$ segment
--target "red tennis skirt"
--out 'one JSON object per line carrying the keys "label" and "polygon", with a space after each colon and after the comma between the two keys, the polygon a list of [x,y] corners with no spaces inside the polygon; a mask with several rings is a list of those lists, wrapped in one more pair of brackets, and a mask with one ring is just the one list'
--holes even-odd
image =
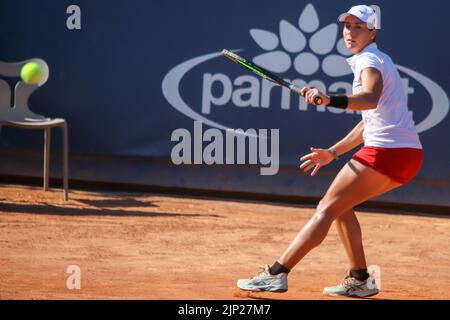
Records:
{"label": "red tennis skirt", "polygon": [[384,148],[364,146],[351,157],[366,166],[370,167],[379,172],[402,184],[406,184],[413,178],[414,178],[420,169],[423,161],[423,149],[407,148]]}

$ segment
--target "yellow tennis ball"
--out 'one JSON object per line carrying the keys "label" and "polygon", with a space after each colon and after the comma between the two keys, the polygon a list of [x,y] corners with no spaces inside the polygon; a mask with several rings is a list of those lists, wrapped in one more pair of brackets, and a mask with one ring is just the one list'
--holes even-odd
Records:
{"label": "yellow tennis ball", "polygon": [[34,62],[28,62],[22,67],[21,72],[21,77],[22,81],[28,84],[37,84],[41,81],[43,72],[41,67],[38,63]]}

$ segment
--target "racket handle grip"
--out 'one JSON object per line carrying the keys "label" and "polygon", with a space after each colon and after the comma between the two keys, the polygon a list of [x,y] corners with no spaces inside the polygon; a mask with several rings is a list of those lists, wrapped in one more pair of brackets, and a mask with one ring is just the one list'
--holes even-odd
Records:
{"label": "racket handle grip", "polygon": [[[303,97],[305,96],[301,94],[301,88],[295,85],[291,84],[289,88],[293,91],[300,95],[302,95]],[[315,97],[314,100],[314,104],[316,105],[320,105],[324,102],[323,101],[321,97]]]}
{"label": "racket handle grip", "polygon": [[315,97],[314,100],[315,105],[321,105],[323,102],[322,98],[318,97]]}

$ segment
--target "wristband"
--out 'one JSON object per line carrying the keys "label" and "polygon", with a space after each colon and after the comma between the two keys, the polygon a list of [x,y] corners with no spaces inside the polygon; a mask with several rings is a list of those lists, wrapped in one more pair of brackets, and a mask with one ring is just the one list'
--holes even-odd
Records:
{"label": "wristband", "polygon": [[348,105],[348,97],[345,95],[331,95],[329,96],[330,102],[327,106],[343,109],[346,109]]}

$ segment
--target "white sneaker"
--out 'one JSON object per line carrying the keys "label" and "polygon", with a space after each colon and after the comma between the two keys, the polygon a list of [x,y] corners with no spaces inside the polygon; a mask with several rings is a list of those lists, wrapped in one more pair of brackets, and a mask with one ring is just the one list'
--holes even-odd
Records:
{"label": "white sneaker", "polygon": [[237,281],[237,285],[240,289],[244,290],[253,291],[260,291],[281,292],[285,292],[288,290],[287,273],[282,273],[275,275],[271,275],[269,271],[269,267],[267,264],[264,268],[264,270],[254,277],[249,279],[242,279]]}
{"label": "white sneaker", "polygon": [[342,283],[336,286],[332,287],[328,287],[324,288],[323,293],[332,296],[358,297],[362,298],[372,296],[378,294],[379,292],[378,288],[369,288],[367,285],[367,280],[361,281],[351,276],[347,276]]}

